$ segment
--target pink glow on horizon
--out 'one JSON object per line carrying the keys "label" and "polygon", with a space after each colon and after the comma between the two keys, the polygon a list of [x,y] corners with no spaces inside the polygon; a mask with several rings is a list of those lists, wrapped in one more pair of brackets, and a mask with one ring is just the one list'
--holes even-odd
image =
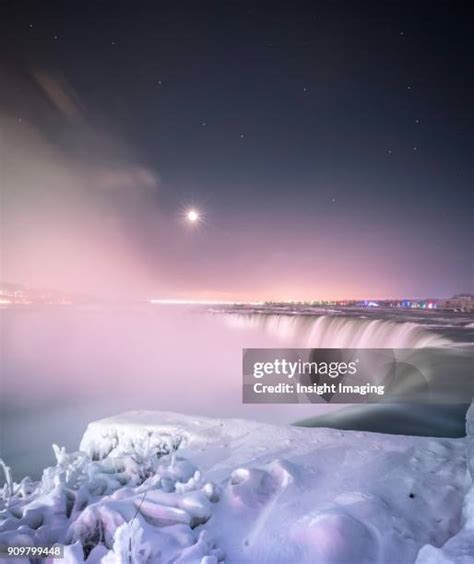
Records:
{"label": "pink glow on horizon", "polygon": [[[25,123],[18,123],[0,116],[0,120],[9,140],[4,157],[9,164],[6,174],[2,232],[2,239],[8,243],[2,246],[2,280],[113,299],[143,299],[158,298],[221,301],[312,300],[331,299],[394,298],[406,295],[443,295],[442,288],[437,286],[441,259],[432,251],[423,250],[423,237],[415,238],[408,230],[396,225],[381,224],[375,216],[369,228],[361,231],[359,221],[348,211],[337,216],[300,216],[295,209],[277,213],[248,206],[245,212],[225,214],[225,223],[211,207],[199,229],[185,229],[179,214],[161,203],[167,189],[155,172],[124,158],[120,143],[110,157],[110,139],[94,133],[94,142],[97,147],[93,160],[66,156]],[[450,259],[448,254],[443,260],[447,271]]]}

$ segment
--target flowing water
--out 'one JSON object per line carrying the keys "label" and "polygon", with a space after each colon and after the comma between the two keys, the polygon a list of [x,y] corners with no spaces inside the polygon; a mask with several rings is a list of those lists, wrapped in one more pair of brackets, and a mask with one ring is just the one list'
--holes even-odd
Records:
{"label": "flowing water", "polygon": [[10,308],[0,310],[2,354],[1,373],[1,452],[17,478],[27,473],[36,478],[43,467],[53,462],[51,443],[55,442],[70,449],[76,448],[87,423],[92,420],[130,409],[168,410],[200,415],[250,418],[272,422],[318,424],[380,431],[456,435],[462,427],[462,407],[446,412],[426,413],[420,408],[408,427],[401,424],[410,420],[403,407],[392,407],[392,420],[384,423],[383,414],[371,412],[366,406],[357,406],[348,413],[339,406],[313,405],[243,405],[241,401],[241,352],[243,347],[284,347],[413,348],[436,347],[458,348],[465,355],[466,346],[474,340],[473,315],[430,312],[406,312],[293,307],[275,308],[238,307],[217,309],[191,308],[142,304],[86,306]]}

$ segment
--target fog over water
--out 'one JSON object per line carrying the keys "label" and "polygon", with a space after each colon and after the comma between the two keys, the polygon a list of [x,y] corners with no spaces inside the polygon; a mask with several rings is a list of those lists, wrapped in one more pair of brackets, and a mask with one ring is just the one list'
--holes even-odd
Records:
{"label": "fog over water", "polygon": [[4,454],[17,475],[33,473],[52,461],[51,443],[56,442],[70,449],[76,448],[87,423],[92,420],[130,409],[170,410],[199,415],[247,417],[285,422],[292,422],[299,416],[294,412],[295,406],[241,406],[241,350],[243,346],[265,347],[277,345],[270,335],[250,329],[236,330],[226,325],[223,318],[191,310],[144,305],[140,306],[109,306],[45,307],[21,309],[5,309],[1,311],[3,356],[2,375],[2,438]]}
{"label": "fog over water", "polygon": [[382,339],[387,347],[451,346],[453,335],[459,341],[471,340],[473,332],[465,319],[451,317],[425,327],[402,319],[397,321],[361,319],[361,315],[336,312],[315,312],[311,315],[269,315],[250,310],[246,312],[206,312],[203,308],[143,305],[123,305],[51,306],[4,309],[0,311],[2,328],[2,454],[13,468],[16,478],[27,474],[37,477],[43,467],[53,462],[51,443],[55,442],[74,450],[88,422],[123,411],[134,409],[168,410],[191,414],[221,417],[241,417],[281,423],[290,423],[319,415],[342,406],[310,405],[243,405],[241,398],[242,347],[378,347]]}

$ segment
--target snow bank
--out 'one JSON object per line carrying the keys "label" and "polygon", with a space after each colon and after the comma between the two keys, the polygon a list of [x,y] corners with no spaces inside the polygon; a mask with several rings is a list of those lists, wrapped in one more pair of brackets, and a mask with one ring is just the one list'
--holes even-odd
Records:
{"label": "snow bank", "polygon": [[4,491],[4,508],[0,517],[0,545],[15,542],[26,544],[67,543],[65,563],[167,562],[213,564],[223,561],[227,563],[396,564],[433,562],[429,550],[442,553],[467,521],[461,514],[466,479],[466,440],[394,436],[380,434],[269,425],[246,420],[198,418],[169,413],[132,412],[89,424],[77,453],[69,454],[56,447],[57,466],[46,470],[40,483],[10,484]]}
{"label": "snow bank", "polygon": [[466,494],[462,508],[462,517],[461,521],[462,525],[458,533],[451,538],[440,548],[429,545],[422,548],[417,559],[416,564],[470,564],[474,563],[474,402],[468,410],[466,417],[466,446],[467,453]]}

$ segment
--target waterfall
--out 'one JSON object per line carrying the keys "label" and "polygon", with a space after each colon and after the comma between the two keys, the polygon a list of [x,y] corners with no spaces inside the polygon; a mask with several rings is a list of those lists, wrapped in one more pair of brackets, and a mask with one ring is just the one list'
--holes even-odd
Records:
{"label": "waterfall", "polygon": [[276,337],[282,346],[305,348],[390,348],[394,349],[409,348],[439,347],[450,345],[450,340],[427,330],[423,326],[410,322],[397,322],[379,319],[365,319],[342,316],[326,315],[319,316],[252,313],[226,314],[226,322],[233,326],[244,328],[252,328],[266,332]]}

